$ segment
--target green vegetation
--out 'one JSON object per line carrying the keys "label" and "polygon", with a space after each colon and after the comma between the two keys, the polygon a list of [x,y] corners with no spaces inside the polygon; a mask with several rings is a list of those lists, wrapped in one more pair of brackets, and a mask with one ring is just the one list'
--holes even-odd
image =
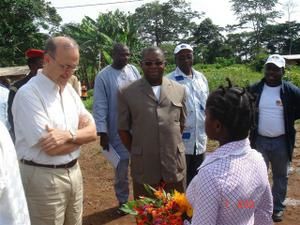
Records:
{"label": "green vegetation", "polygon": [[300,87],[300,67],[298,66],[288,66],[286,70],[284,79],[289,81],[296,85],[296,86]]}
{"label": "green vegetation", "polygon": [[261,73],[255,72],[251,70],[249,66],[237,64],[226,67],[223,67],[218,64],[206,65],[201,65],[199,64],[195,66],[195,70],[201,71],[204,73],[208,81],[209,86],[210,90],[213,90],[223,84],[226,84],[225,81],[227,77],[236,85],[242,86],[244,87],[257,81],[261,79],[262,75]]}
{"label": "green vegetation", "polygon": [[[230,78],[233,84],[244,87],[255,82],[259,81],[263,76],[263,72],[259,72],[253,71],[249,65],[243,64],[236,64],[229,66],[223,66],[219,64],[197,64],[193,66],[197,70],[203,72],[208,80],[210,91],[211,91],[223,84],[227,84],[225,82],[226,77]],[[286,73],[284,79],[290,81],[296,85],[300,87],[300,66],[288,66],[286,69]],[[88,98],[84,102],[84,103],[88,110],[92,110],[93,98],[92,96],[94,91],[90,90],[88,92]],[[175,66],[170,64],[166,66],[165,75],[174,70]]]}

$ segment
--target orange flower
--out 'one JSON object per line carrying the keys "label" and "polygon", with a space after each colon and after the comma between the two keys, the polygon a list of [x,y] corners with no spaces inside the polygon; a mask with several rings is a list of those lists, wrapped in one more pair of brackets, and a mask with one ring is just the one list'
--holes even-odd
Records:
{"label": "orange flower", "polygon": [[134,215],[136,217],[136,221],[138,225],[153,225],[151,224],[160,225],[182,225],[184,219],[192,216],[192,208],[188,202],[186,198],[185,194],[174,191],[174,193],[166,193],[163,188],[155,189],[148,185],[145,185],[145,189],[151,191],[155,198],[141,197],[137,200],[131,201],[126,204],[122,207],[122,210],[127,213]]}

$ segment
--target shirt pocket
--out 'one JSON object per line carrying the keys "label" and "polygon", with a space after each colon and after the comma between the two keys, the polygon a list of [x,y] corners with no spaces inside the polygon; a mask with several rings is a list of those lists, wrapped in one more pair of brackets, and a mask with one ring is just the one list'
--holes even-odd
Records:
{"label": "shirt pocket", "polygon": [[182,103],[178,102],[171,101],[171,105],[172,105],[170,109],[170,114],[169,114],[172,121],[170,122],[174,122],[179,124],[180,120],[180,116],[182,111],[183,106]]}
{"label": "shirt pocket", "polygon": [[185,158],[185,147],[183,142],[182,142],[177,145],[177,168],[178,172],[182,172],[185,168],[186,167]]}
{"label": "shirt pocket", "polygon": [[130,154],[131,156],[131,169],[133,176],[134,174],[138,175],[142,175],[144,170],[143,167],[144,167],[143,158],[143,151],[141,147],[136,146],[132,146]]}

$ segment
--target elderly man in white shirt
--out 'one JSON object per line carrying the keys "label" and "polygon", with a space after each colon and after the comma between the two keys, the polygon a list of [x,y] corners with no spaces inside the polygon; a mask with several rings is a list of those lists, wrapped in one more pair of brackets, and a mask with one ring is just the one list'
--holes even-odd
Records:
{"label": "elderly man in white shirt", "polygon": [[77,160],[80,153],[80,145],[96,140],[96,130],[94,121],[91,115],[85,108],[78,95],[67,81],[76,69],[79,62],[79,48],[76,42],[72,39],[68,37],[55,37],[48,40],[46,44],[43,70],[41,71],[17,92],[12,107],[16,139],[16,149],[19,160],[20,160],[21,174],[29,209],[32,225],[36,225],[47,224],[52,225],[56,224],[63,225],[78,225],[82,223],[82,200],[83,196],[81,171]]}
{"label": "elderly man in white shirt", "polygon": [[8,131],[2,122],[0,120],[0,224],[7,225],[30,225],[30,222],[28,210],[20,174],[18,162],[14,146]]}
{"label": "elderly man in white shirt", "polygon": [[174,51],[175,61],[177,66],[176,70],[169,74],[168,78],[172,79],[185,86],[186,94],[187,98],[186,102],[187,112],[187,117],[184,130],[182,136],[186,151],[187,177],[187,186],[192,179],[197,173],[197,169],[201,164],[204,158],[204,153],[206,150],[207,139],[204,128],[205,110],[206,101],[209,93],[208,83],[206,77],[202,73],[197,71],[192,68],[193,64],[193,50],[191,46],[185,43],[177,45]]}

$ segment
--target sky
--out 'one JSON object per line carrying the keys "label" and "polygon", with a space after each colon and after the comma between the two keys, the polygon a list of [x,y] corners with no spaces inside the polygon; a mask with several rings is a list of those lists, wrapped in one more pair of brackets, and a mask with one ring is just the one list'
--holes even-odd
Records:
{"label": "sky", "polygon": [[[135,9],[147,3],[154,1],[155,0],[49,0],[53,6],[57,8],[58,13],[63,19],[62,23],[66,23],[73,22],[80,23],[85,14],[93,19],[97,18],[97,17],[100,12],[103,13],[110,11],[115,11],[117,8],[121,11],[127,12],[134,13]],[[208,17],[212,19],[213,23],[220,26],[224,26],[236,23],[236,18],[231,10],[231,5],[229,0],[186,0],[186,2],[191,2],[191,9],[201,12],[205,12],[204,18]],[[291,15],[291,20],[295,20],[300,23],[300,0],[292,0],[296,7],[292,10],[294,11]],[[103,5],[91,6],[87,7],[69,8],[60,8],[58,7],[73,6],[89,4],[98,4],[98,3]],[[289,0],[278,0],[282,4],[278,6],[277,10],[283,10],[283,4]],[[277,22],[283,22],[287,20],[287,15],[284,15],[282,19],[278,19]],[[168,0],[160,0],[161,3]],[[114,4],[107,4],[109,3],[116,3]]]}

